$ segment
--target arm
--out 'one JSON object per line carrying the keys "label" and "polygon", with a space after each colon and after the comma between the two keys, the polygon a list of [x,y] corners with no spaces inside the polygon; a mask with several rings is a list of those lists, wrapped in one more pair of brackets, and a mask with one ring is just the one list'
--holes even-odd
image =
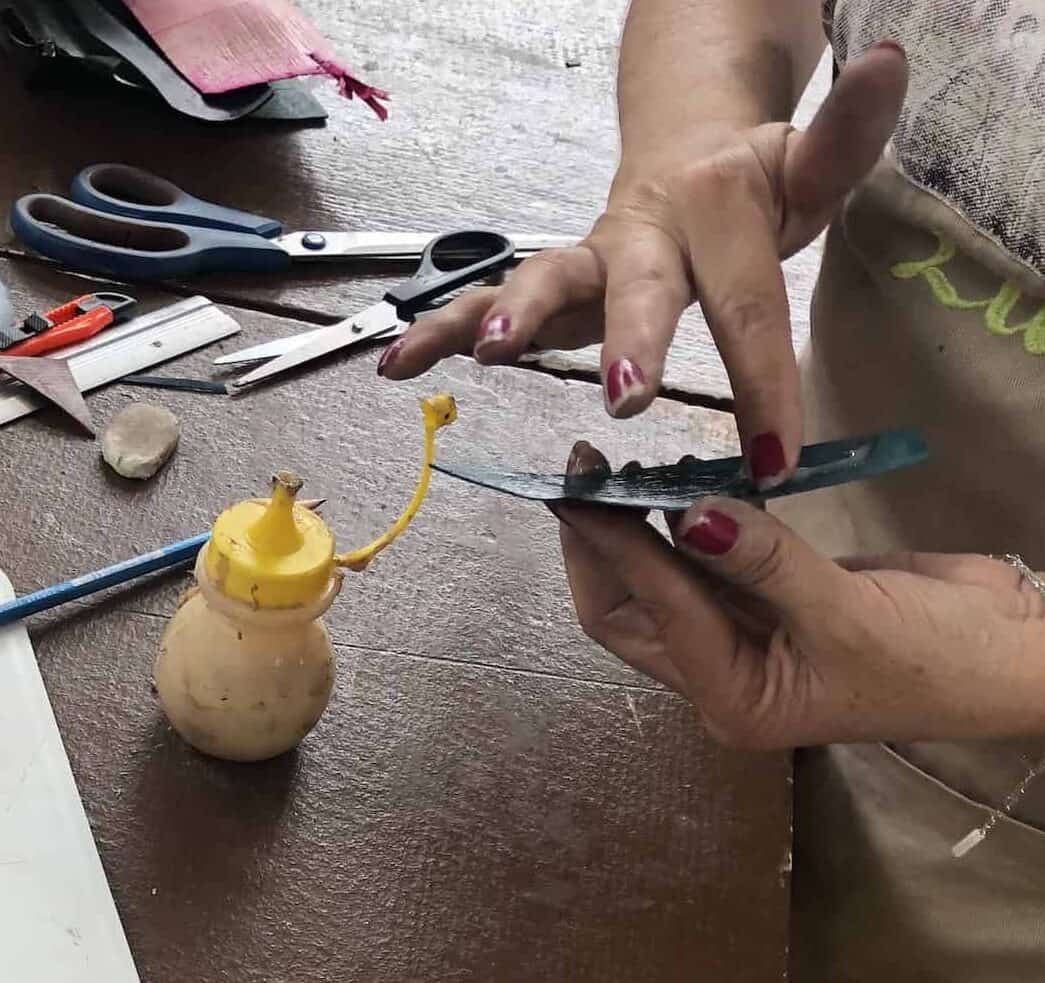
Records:
{"label": "arm", "polygon": [[633,0],[623,32],[618,73],[618,100],[624,160],[677,155],[680,135],[684,146],[707,126],[734,132],[770,122],[788,122],[826,44],[820,17],[820,0]]}
{"label": "arm", "polygon": [[427,318],[383,358],[378,372],[394,380],[414,377],[448,355],[472,351],[480,364],[510,364],[529,348],[577,348],[601,342],[603,393],[609,414],[625,418],[643,411],[659,392],[667,354],[683,310],[698,300],[730,377],[742,446],[757,484],[766,489],[780,483],[795,469],[802,437],[799,375],[791,342],[790,314],[780,261],[808,244],[821,232],[847,194],[877,162],[902,107],[907,78],[906,56],[894,43],[882,43],[846,66],[807,133],[794,132],[786,122],[822,48],[816,0],[633,0],[622,44],[619,89],[622,159],[606,208],[580,247],[544,252],[522,264],[504,288],[472,291]]}

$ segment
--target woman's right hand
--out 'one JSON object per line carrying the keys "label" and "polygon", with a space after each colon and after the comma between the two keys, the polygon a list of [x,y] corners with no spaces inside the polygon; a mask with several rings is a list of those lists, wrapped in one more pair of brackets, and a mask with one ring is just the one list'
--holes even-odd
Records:
{"label": "woman's right hand", "polygon": [[626,148],[604,213],[578,247],[545,251],[523,262],[504,286],[475,289],[420,321],[385,353],[378,372],[396,381],[417,376],[448,355],[471,353],[483,364],[508,364],[530,349],[571,349],[603,341],[602,374],[607,411],[622,418],[641,412],[658,393],[667,352],[683,310],[698,299],[732,383],[741,441],[756,480],[765,488],[781,482],[795,466],[802,436],[800,393],[781,261],[807,245],[823,230],[847,193],[873,168],[893,130],[906,92],[907,62],[900,47],[885,41],[846,67],[806,133],[777,122],[740,132],[725,125],[710,126],[670,148]]}

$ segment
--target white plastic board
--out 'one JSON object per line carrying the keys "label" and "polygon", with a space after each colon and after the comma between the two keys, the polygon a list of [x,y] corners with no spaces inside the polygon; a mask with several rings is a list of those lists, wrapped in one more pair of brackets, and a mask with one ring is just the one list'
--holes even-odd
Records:
{"label": "white plastic board", "polygon": [[[0,979],[6,983],[140,983],[100,860],[26,630],[20,623],[0,628]],[[15,596],[8,579],[0,571],[0,602]]]}

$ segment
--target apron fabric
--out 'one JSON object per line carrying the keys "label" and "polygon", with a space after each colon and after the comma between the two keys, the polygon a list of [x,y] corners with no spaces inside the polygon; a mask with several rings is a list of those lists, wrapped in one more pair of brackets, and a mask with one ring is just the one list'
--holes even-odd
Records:
{"label": "apron fabric", "polygon": [[[906,473],[781,501],[772,509],[829,555],[872,554],[894,549],[1021,554],[1034,569],[1045,569],[1045,4],[1037,0],[839,0],[825,9],[837,63],[842,65],[882,38],[898,39],[908,51],[912,73],[910,94],[885,160],[851,198],[829,232],[813,309],[811,345],[802,359],[807,441],[817,441],[896,427],[919,426],[930,440],[931,462]],[[801,751],[796,757],[792,977],[796,983],[1039,983],[1045,979],[1045,777],[1031,781],[1014,805],[1010,796],[1045,753],[1045,738],[951,744],[835,746]]]}

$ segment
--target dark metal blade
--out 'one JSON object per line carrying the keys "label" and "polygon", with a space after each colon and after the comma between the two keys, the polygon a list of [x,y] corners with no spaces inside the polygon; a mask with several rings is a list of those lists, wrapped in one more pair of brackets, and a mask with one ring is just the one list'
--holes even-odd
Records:
{"label": "dark metal blade", "polygon": [[743,458],[737,457],[703,462],[691,461],[669,466],[638,469],[608,476],[574,476],[512,472],[478,466],[434,464],[435,470],[480,486],[534,501],[573,501],[665,511],[684,511],[698,498],[714,495],[757,500],[781,497],[864,479],[924,462],[929,455],[925,437],[914,431],[899,431],[866,437],[852,438],[807,446],[802,450],[796,475],[773,490],[759,491],[745,474]]}
{"label": "dark metal blade", "polygon": [[208,394],[227,395],[226,384],[210,380],[133,374],[121,378],[118,382],[128,385],[157,388]]}

